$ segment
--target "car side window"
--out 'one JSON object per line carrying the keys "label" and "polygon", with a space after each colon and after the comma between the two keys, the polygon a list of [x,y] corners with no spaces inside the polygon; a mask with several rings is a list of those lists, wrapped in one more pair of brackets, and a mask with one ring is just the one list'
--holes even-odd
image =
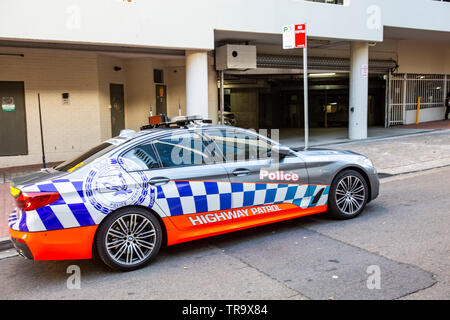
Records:
{"label": "car side window", "polygon": [[212,129],[206,131],[206,135],[213,139],[217,147],[222,154],[226,162],[232,162],[250,160],[265,159],[270,157],[272,148],[271,144],[260,136],[251,134],[245,131],[230,129]]}
{"label": "car side window", "polygon": [[131,161],[136,164],[139,169],[143,170],[147,170],[161,167],[160,166],[156,154],[153,147],[153,142],[148,142],[141,145],[139,145],[128,151],[122,155],[121,154],[121,158]]}
{"label": "car side window", "polygon": [[201,136],[192,132],[187,132],[182,134],[173,135],[153,140],[153,144],[159,156],[163,167],[167,168],[170,167],[185,166],[209,164],[214,162],[209,153],[206,149]]}

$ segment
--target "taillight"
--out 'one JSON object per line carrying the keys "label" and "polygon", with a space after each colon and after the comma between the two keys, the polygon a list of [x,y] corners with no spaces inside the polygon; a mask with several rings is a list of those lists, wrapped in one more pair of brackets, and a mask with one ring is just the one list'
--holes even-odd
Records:
{"label": "taillight", "polygon": [[59,193],[51,192],[22,193],[19,196],[15,198],[16,204],[19,209],[26,211],[35,210],[49,204],[54,202],[59,199],[60,196]]}

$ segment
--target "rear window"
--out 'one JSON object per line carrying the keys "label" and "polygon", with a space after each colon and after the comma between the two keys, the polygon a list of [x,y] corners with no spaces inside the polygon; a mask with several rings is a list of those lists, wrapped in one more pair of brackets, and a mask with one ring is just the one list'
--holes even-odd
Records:
{"label": "rear window", "polygon": [[130,160],[136,164],[140,170],[147,170],[155,168],[159,168],[159,164],[151,143],[145,143],[134,148],[128,151],[120,157]]}
{"label": "rear window", "polygon": [[108,142],[103,143],[72,159],[66,161],[59,165],[53,168],[59,171],[70,172],[94,160],[112,150],[117,146],[113,144]]}

